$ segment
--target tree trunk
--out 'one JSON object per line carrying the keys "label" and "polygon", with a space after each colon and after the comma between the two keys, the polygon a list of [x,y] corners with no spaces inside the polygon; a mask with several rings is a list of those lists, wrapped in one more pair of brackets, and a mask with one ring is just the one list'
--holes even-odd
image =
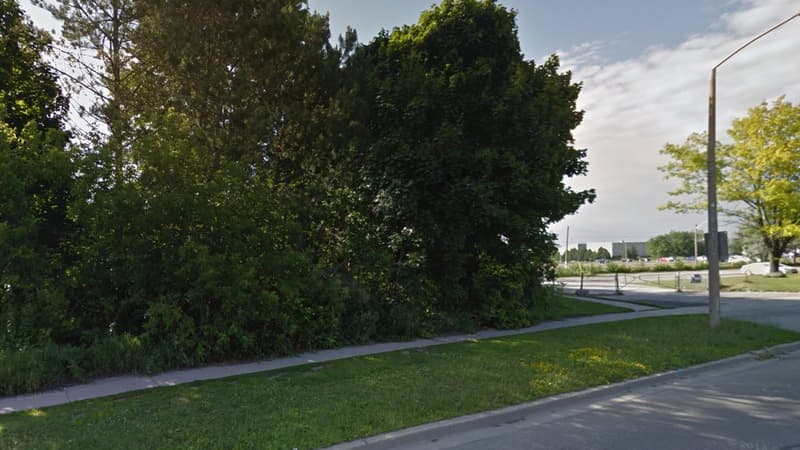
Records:
{"label": "tree trunk", "polygon": [[770,251],[770,273],[779,273],[779,266],[782,256],[789,244],[789,240],[785,239],[778,238],[774,239],[765,240]]}

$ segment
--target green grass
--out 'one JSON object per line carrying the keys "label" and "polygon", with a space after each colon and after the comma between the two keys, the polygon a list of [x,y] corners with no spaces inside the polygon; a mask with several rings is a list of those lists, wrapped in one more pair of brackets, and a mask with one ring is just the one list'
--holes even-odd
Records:
{"label": "green grass", "polygon": [[[789,274],[784,277],[768,277],[759,275],[723,277],[721,280],[721,290],[729,292],[800,292],[800,274]],[[708,282],[707,277],[703,277],[702,283],[690,283],[688,278],[682,278],[680,288],[685,291],[708,290]],[[676,284],[674,279],[664,280],[657,282],[648,282],[648,284],[655,285],[665,288],[672,289],[676,289]]]}
{"label": "green grass", "polygon": [[596,298],[606,300],[618,302],[623,303],[628,303],[655,308],[656,309],[673,309],[669,307],[644,300],[633,299],[629,299],[619,296],[615,297],[605,296],[596,296]]}
{"label": "green grass", "polygon": [[516,404],[543,397],[675,369],[799,339],[800,334],[743,322],[725,321],[719,329],[709,330],[705,316],[674,316],[600,324],[370,356],[166,388],[148,390],[38,410],[0,416],[0,449],[69,449],[234,448],[293,449],[315,448],[436,420]]}
{"label": "green grass", "polygon": [[800,292],[800,274],[789,274],[785,277],[776,278],[757,275],[725,278],[721,281],[726,291],[750,291],[773,292]]}
{"label": "green grass", "polygon": [[[0,395],[15,395],[55,388],[68,384],[87,381],[97,377],[129,373],[142,370],[142,361],[145,356],[138,338],[127,336],[107,337],[88,348],[65,346],[50,344],[40,347],[30,348],[16,352],[0,352]],[[537,321],[550,320],[612,313],[627,312],[627,309],[590,302],[567,299],[562,296],[555,296],[549,308],[537,310]]]}
{"label": "green grass", "polygon": [[571,298],[560,297],[554,301],[551,307],[547,312],[545,320],[554,320],[575,317],[598,315],[605,314],[631,312],[630,308],[621,307]]}

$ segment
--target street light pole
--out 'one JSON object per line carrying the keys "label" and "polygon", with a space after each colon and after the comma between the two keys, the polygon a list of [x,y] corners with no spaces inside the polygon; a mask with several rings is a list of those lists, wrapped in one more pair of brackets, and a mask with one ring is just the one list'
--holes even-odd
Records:
{"label": "street light pole", "polygon": [[703,225],[705,225],[707,221],[705,221],[699,224],[695,224],[694,229],[694,252],[695,264],[699,263],[698,262],[698,241],[697,237],[699,228]]}
{"label": "street light pole", "polygon": [[719,244],[717,215],[717,187],[716,182],[717,172],[715,151],[716,147],[716,70],[724,63],[757,40],[792,20],[800,16],[799,12],[765,31],[738,48],[713,67],[711,72],[710,83],[708,114],[707,178],[708,216],[708,245],[707,252],[709,268],[708,280],[709,286],[709,323],[712,328],[717,327],[720,322],[720,285],[719,262]]}

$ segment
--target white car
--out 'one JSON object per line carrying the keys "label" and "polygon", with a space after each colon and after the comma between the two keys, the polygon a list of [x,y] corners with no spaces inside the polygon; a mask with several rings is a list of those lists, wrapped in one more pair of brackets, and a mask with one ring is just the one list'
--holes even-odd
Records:
{"label": "white car", "polygon": [[[769,274],[770,270],[770,262],[757,262],[744,265],[740,268],[740,272],[749,275],[765,275]],[[797,269],[793,267],[782,264],[779,264],[778,270],[784,274],[793,273],[797,273]]]}

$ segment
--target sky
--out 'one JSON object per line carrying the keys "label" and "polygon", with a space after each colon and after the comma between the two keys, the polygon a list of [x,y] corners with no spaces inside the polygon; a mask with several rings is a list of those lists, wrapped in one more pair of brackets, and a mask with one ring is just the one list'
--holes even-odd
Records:
{"label": "sky", "polygon": [[[518,37],[525,57],[541,63],[551,54],[559,54],[563,70],[571,70],[575,81],[583,84],[577,107],[585,111],[584,121],[574,132],[576,147],[588,149],[589,175],[566,180],[576,190],[595,188],[597,201],[551,227],[562,245],[569,226],[570,243],[606,241],[643,241],[671,231],[692,231],[695,227],[705,229],[705,214],[681,215],[657,209],[667,201],[677,182],[665,179],[657,167],[668,162],[658,151],[667,143],[682,143],[689,134],[706,130],[710,70],[740,45],[800,10],[800,0],[499,0],[500,4],[517,11]],[[796,105],[800,100],[800,17],[760,40],[717,69],[717,138],[726,141],[725,133],[734,118],[746,115],[749,108],[782,95]],[[310,8],[329,15],[333,39],[349,26],[355,28],[361,42],[369,42],[379,31],[417,22],[420,13],[436,3],[430,0],[309,0]],[[26,0],[21,2],[37,25],[50,29],[54,26]],[[720,217],[720,231],[735,232],[735,225]]]}

